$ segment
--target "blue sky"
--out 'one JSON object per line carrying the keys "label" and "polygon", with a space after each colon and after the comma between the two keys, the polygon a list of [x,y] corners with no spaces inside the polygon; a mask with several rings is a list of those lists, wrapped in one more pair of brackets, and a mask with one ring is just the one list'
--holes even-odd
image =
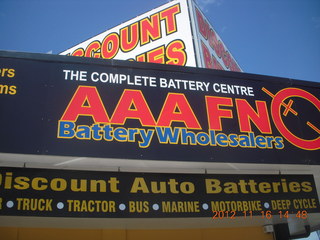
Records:
{"label": "blue sky", "polygon": [[[205,14],[239,64],[245,72],[320,82],[320,0],[197,0],[198,4],[202,7]],[[56,54],[95,35],[159,6],[165,4],[168,0],[0,0],[0,49],[28,52],[45,53],[51,51]]]}

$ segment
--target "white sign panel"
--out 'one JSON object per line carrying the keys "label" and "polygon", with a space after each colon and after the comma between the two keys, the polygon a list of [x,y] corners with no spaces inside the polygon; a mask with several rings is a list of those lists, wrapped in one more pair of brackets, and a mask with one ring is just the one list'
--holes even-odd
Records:
{"label": "white sign panel", "polygon": [[148,12],[122,24],[104,32],[77,45],[59,54],[66,55],[110,59],[116,59],[167,64],[207,68],[236,71],[242,71],[237,63],[209,22],[192,0],[175,0]]}
{"label": "white sign panel", "polygon": [[198,61],[200,67],[216,69],[224,70],[237,71],[242,71],[238,64],[225,45],[219,36],[213,28],[207,19],[193,1],[189,0],[191,14],[192,26],[193,30]]}
{"label": "white sign panel", "polygon": [[166,4],[100,34],[59,54],[66,55],[111,59],[133,60],[137,61],[186,66],[197,66],[195,58],[195,53],[192,38],[191,26],[188,9],[187,1],[173,1]]}

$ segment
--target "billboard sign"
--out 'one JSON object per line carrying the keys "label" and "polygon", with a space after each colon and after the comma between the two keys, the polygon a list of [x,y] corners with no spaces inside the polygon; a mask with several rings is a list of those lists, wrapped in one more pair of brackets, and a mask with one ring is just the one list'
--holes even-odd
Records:
{"label": "billboard sign", "polygon": [[66,55],[110,59],[115,59],[166,64],[174,65],[198,67],[210,68],[223,70],[242,71],[216,32],[192,0],[175,0],[126,22],[106,31],[60,53],[62,55]]}
{"label": "billboard sign", "polygon": [[262,219],[271,219],[277,216],[284,219],[307,219],[309,213],[318,213],[320,209],[315,183],[312,175],[263,175],[189,174],[140,173],[128,172],[103,172],[41,169],[21,168],[8,168],[0,167],[0,215],[9,216],[73,217],[80,218],[152,218],[205,217],[214,221],[221,219],[227,219],[232,220],[238,218],[251,219],[255,216]]}
{"label": "billboard sign", "polygon": [[160,7],[150,11],[87,40],[61,53],[63,55],[67,55],[99,58],[128,60],[186,66],[197,66],[193,57],[195,54],[193,45],[191,27],[189,23],[188,7],[186,1],[172,1]]}
{"label": "billboard sign", "polygon": [[242,71],[238,64],[217,33],[204,15],[201,11],[199,7],[195,4],[193,0],[189,0],[191,15],[193,26],[193,34],[195,38],[195,43],[199,66],[206,68],[223,70],[227,70],[239,72]]}
{"label": "billboard sign", "polygon": [[319,84],[315,83],[257,75],[205,69],[158,65],[125,61],[108,61],[100,59],[33,54],[25,54],[0,52],[1,80],[0,107],[1,111],[0,122],[2,140],[0,152],[112,158],[158,160],[217,162],[319,164],[320,138],[320,105]]}

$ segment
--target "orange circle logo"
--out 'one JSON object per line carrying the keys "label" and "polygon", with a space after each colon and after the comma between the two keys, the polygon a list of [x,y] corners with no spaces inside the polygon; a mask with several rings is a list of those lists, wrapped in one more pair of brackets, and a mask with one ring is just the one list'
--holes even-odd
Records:
{"label": "orange circle logo", "polygon": [[304,139],[297,136],[292,133],[286,126],[281,116],[281,107],[285,108],[282,115],[286,116],[290,112],[297,116],[298,112],[292,109],[292,105],[293,101],[291,99],[287,104],[283,102],[288,98],[297,97],[302,98],[308,101],[315,106],[320,113],[320,102],[318,98],[306,91],[301,89],[293,88],[287,88],[278,92],[274,97],[271,104],[271,112],[274,123],[278,130],[284,138],[286,138],[289,142],[298,147],[307,150],[316,150],[320,149],[320,131],[315,125],[308,121],[306,124],[319,134],[317,138],[310,140]]}

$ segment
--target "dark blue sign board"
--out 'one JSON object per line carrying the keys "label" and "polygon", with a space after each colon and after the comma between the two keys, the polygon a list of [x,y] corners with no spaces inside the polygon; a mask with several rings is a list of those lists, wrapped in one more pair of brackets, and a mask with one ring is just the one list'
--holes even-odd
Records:
{"label": "dark blue sign board", "polygon": [[214,162],[297,164],[320,164],[320,83],[234,72],[123,61],[38,54],[2,52],[0,54],[0,127],[1,137],[0,152],[9,153],[36,154],[109,158]]}

